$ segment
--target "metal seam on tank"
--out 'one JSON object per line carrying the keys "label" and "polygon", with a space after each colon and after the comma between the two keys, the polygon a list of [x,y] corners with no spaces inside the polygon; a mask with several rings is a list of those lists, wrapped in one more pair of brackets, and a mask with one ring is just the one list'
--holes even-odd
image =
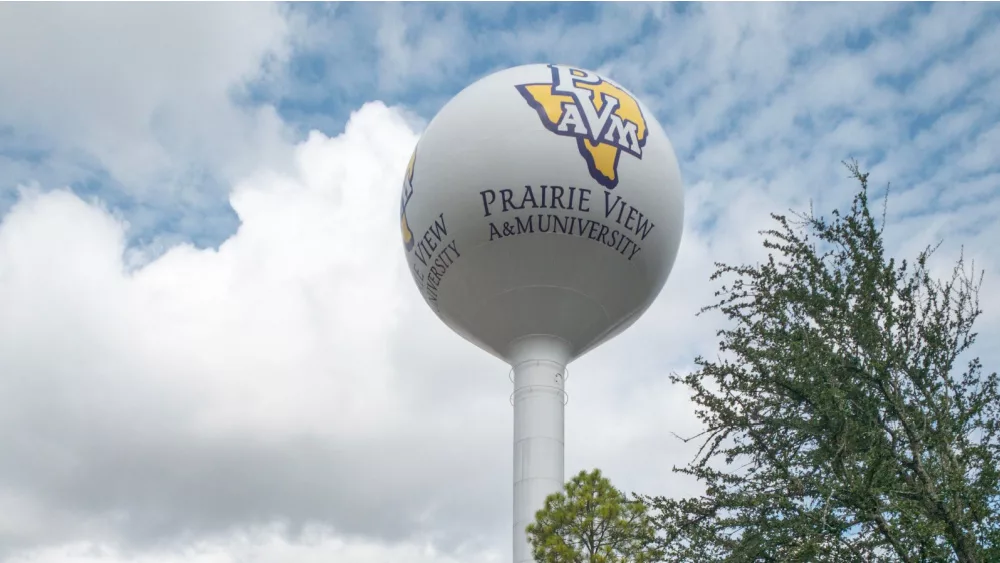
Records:
{"label": "metal seam on tank", "polygon": [[542,477],[530,477],[526,478],[522,478],[522,479],[517,482],[519,483],[523,483],[535,481],[554,481],[554,479]]}
{"label": "metal seam on tank", "polygon": [[[556,340],[560,340],[567,345],[571,345],[572,343],[558,335],[539,333],[530,333],[518,337],[512,340],[511,344],[519,341],[542,336],[543,337],[550,337]],[[512,371],[518,367],[529,362],[547,362],[556,364],[560,366],[564,373],[564,379],[569,379],[565,374],[568,370],[567,365],[551,360],[546,360],[526,359],[512,366]]]}
{"label": "metal seam on tank", "polygon": [[[571,237],[580,238],[575,235],[560,233],[532,233],[532,236],[552,236]],[[491,244],[498,241],[485,241],[470,248],[474,251],[488,244]],[[638,263],[630,263],[628,265],[629,269],[634,269],[638,268]],[[560,286],[538,286],[541,287],[558,287],[562,289],[569,289],[573,291],[577,291],[571,288],[567,288]],[[584,294],[581,292],[576,292],[591,300],[595,300],[589,295]],[[607,311],[601,306],[602,311],[607,317]],[[443,281],[442,286],[446,283],[450,283],[448,279]],[[504,293],[493,295],[493,298]],[[522,286],[525,287],[536,287],[534,286]],[[438,312],[438,316],[440,316],[440,312]],[[653,277],[647,275],[646,277]],[[670,277],[669,275],[664,278]],[[665,284],[666,279],[664,281]]]}
{"label": "metal seam on tank", "polygon": [[[526,289],[545,288],[554,289],[558,289],[571,292],[576,293],[590,300],[594,300],[593,297],[581,291],[574,288],[556,285],[546,284],[533,284],[529,285],[525,285],[505,290],[492,296],[493,299],[511,292]],[[603,306],[600,306],[602,312],[607,313]],[[517,339],[523,338],[522,336]]]}
{"label": "metal seam on tank", "polygon": [[[525,437],[514,441],[515,445],[522,442],[530,440],[543,440],[547,438],[539,437]],[[565,440],[559,440],[548,438],[549,441],[555,442],[561,445],[565,446]]]}
{"label": "metal seam on tank", "polygon": [[[520,336],[512,340],[508,345],[519,340],[535,336],[546,336],[558,338],[571,346],[574,358],[578,358],[595,348],[605,341],[605,337],[636,316],[641,316],[642,312],[650,307],[652,302],[634,308],[622,316],[621,320],[606,329],[589,342],[576,347],[571,343],[556,335],[539,333]],[[540,287],[560,289],[576,293],[593,302],[594,298],[575,289],[562,286],[544,285],[540,284],[511,289],[494,295],[492,299],[519,289]],[[474,338],[485,349],[498,358],[503,359],[504,354]],[[437,311],[437,316],[443,320],[448,326],[452,325]],[[604,307],[597,304],[606,317],[610,318]],[[478,314],[484,305],[473,310],[473,314]],[[460,334],[465,332],[461,329]]]}
{"label": "metal seam on tank", "polygon": [[[564,286],[560,286],[544,284],[538,284],[536,285],[528,285],[506,290],[491,296],[489,300],[494,300],[499,297],[515,291],[534,288],[552,288],[575,293],[587,299],[588,301],[596,303],[604,316],[609,319],[611,318],[604,306],[596,301],[593,297],[573,288],[568,288]],[[479,313],[485,306],[488,301],[483,300],[477,308],[472,311],[473,316]],[[511,343],[525,337],[521,336],[511,341]],[[571,347],[576,345],[573,343],[569,343]],[[556,336],[554,335],[545,335],[548,336]]]}
{"label": "metal seam on tank", "polygon": [[[565,343],[570,343],[561,337],[556,335],[552,335],[538,334],[533,333],[531,334],[526,334],[515,339],[514,341],[530,338],[536,336],[552,336],[555,340],[560,340]],[[539,360],[529,359],[518,363],[513,367],[518,367],[526,362],[537,361],[550,362],[553,360]]]}
{"label": "metal seam on tank", "polygon": [[[578,357],[589,351],[596,346],[592,342],[601,342],[603,337],[612,332],[627,321],[631,319],[640,311],[644,310],[643,306],[632,308],[621,320],[602,332],[590,342],[586,343],[587,348],[581,345],[574,350],[574,356]],[[493,299],[511,292],[523,289],[540,287],[547,288],[554,288],[576,293],[588,299],[589,301],[596,302],[594,298],[575,289],[562,286],[545,285],[539,284],[510,289],[494,295]],[[611,319],[607,311],[602,305],[598,305],[605,317]],[[512,343],[530,336],[539,336],[534,334],[519,337],[511,341]],[[478,314],[482,306],[473,312]],[[575,344],[567,342],[572,348]],[[645,305],[647,309],[652,302]],[[566,340],[556,336],[559,339],[564,341]],[[541,335],[544,336],[554,336],[556,335]]]}
{"label": "metal seam on tank", "polygon": [[652,301],[644,307],[637,307],[621,318],[622,319],[601,333],[585,348],[581,348],[578,358],[606,341],[605,336],[612,333],[629,320],[637,321],[637,317],[641,316],[645,310],[652,306]]}

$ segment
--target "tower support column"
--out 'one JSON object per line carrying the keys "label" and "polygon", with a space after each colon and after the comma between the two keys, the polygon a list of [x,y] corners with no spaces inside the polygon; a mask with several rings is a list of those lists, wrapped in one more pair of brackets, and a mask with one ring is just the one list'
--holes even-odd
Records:
{"label": "tower support column", "polygon": [[546,497],[563,489],[564,481],[564,411],[567,397],[564,388],[569,345],[564,341],[550,336],[530,336],[514,342],[512,349],[514,391],[510,398],[514,409],[513,463],[513,563],[534,563],[525,528],[534,521],[536,512],[543,508]]}

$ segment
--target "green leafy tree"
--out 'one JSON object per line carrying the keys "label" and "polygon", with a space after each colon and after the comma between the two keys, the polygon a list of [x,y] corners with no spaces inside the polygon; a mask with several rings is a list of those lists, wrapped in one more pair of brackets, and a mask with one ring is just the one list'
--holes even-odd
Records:
{"label": "green leafy tree", "polygon": [[645,504],[638,500],[629,498],[617,489],[596,469],[591,472],[581,472],[565,484],[564,492],[549,495],[543,509],[536,514],[536,521],[527,527],[528,540],[532,544],[534,560],[540,563],[648,563],[659,561],[662,554],[656,545],[653,526]]}
{"label": "green leafy tree", "polygon": [[810,214],[772,215],[778,226],[762,233],[769,256],[762,264],[734,266],[719,263],[712,280],[724,280],[716,303],[702,311],[721,311],[734,326],[718,332],[720,353],[715,360],[696,358],[698,370],[672,379],[689,387],[705,430],[700,451],[688,466],[675,470],[695,476],[707,487],[704,497],[684,500],[642,497],[654,511],[667,562],[933,562],[1000,563],[1000,394],[997,375],[984,373],[978,358],[963,361],[977,337],[971,328],[981,312],[977,300],[982,278],[961,259],[944,282],[932,277],[927,263],[935,248],[926,248],[912,263],[888,258],[883,246],[884,210],[878,222],[869,209],[867,176],[852,162],[848,167],[861,186],[848,212],[834,211],[830,220]]}

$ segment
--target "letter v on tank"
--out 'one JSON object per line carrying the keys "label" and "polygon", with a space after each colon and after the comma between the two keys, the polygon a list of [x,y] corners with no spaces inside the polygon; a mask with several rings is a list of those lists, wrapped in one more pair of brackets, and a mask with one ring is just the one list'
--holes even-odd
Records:
{"label": "letter v on tank", "polygon": [[609,218],[613,216],[613,220],[638,236],[643,240],[649,235],[655,224],[638,209],[632,205],[628,205],[626,201],[619,195],[615,195],[613,202],[611,192],[605,192],[605,217]]}
{"label": "letter v on tank", "polygon": [[414,255],[425,267],[431,260],[438,248],[444,241],[448,233],[444,219],[443,212],[433,221],[416,244]]}

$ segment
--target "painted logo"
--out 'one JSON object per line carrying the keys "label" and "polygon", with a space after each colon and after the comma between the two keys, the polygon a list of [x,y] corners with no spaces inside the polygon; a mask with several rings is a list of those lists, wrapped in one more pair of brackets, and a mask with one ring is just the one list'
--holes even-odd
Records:
{"label": "painted logo", "polygon": [[591,176],[606,189],[614,189],[619,182],[618,165],[622,151],[641,160],[648,133],[645,119],[635,99],[617,86],[590,72],[560,65],[549,65],[552,72],[552,82],[517,85],[518,90],[530,106],[536,110],[544,126],[557,135],[575,138],[580,153],[587,163]]}
{"label": "painted logo", "polygon": [[403,240],[406,251],[410,252],[414,246],[415,240],[413,233],[408,224],[406,213],[406,208],[413,193],[413,181],[416,152],[416,147],[409,161],[404,179],[402,191],[400,214],[400,221]]}

